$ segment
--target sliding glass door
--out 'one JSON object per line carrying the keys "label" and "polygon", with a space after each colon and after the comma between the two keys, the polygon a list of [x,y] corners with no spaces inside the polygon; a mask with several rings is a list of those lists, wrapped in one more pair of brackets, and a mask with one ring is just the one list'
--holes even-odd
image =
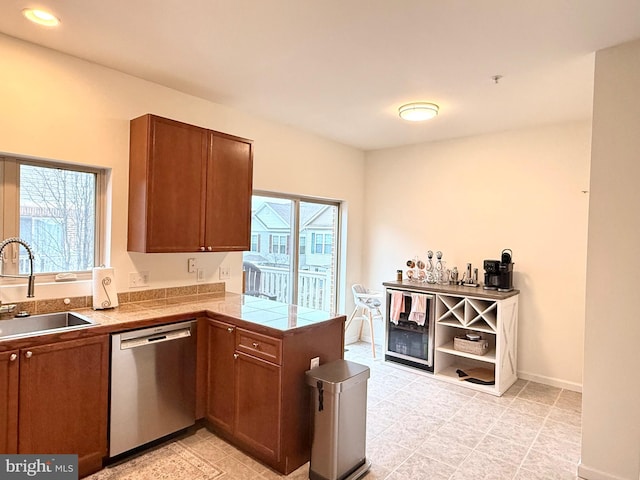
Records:
{"label": "sliding glass door", "polygon": [[328,311],[335,311],[337,291],[337,269],[339,254],[338,244],[339,232],[339,203],[313,199],[269,194],[255,194],[252,203],[252,213],[251,250],[244,253],[245,293],[306,307]]}

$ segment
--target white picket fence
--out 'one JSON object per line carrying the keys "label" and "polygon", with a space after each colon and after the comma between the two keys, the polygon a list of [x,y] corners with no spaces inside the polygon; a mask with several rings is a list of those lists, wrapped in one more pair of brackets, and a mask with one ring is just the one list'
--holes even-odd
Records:
{"label": "white picket fence", "polygon": [[261,274],[261,286],[260,291],[276,295],[278,301],[295,303],[300,306],[328,311],[332,310],[331,293],[332,284],[330,271],[324,272],[317,272],[301,271],[298,286],[298,301],[289,298],[290,292],[290,273],[289,269],[285,268],[272,267],[260,265]]}

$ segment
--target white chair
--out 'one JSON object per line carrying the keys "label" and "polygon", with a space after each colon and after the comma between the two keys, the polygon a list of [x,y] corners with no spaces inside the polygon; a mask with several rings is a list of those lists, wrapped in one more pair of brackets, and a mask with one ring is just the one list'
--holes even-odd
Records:
{"label": "white chair", "polygon": [[360,325],[358,339],[360,340],[362,333],[365,317],[368,321],[371,335],[371,341],[373,358],[376,359],[375,347],[373,318],[378,317],[382,318],[383,316],[380,310],[382,303],[382,293],[368,290],[360,284],[353,284],[352,289],[354,298],[355,308],[345,324],[345,330],[349,327],[355,317],[358,310],[362,311],[363,322]]}

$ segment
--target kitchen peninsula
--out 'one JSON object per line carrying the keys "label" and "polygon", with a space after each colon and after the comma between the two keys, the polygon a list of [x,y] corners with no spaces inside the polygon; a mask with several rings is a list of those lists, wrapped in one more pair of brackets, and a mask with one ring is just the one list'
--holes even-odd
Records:
{"label": "kitchen peninsula", "polygon": [[107,441],[109,360],[109,334],[197,318],[196,402],[195,418],[214,432],[277,471],[287,475],[309,460],[310,442],[310,393],[304,375],[313,357],[320,357],[320,364],[343,358],[345,317],[255,297],[221,292],[160,298],[138,302],[122,303],[116,309],[97,311],[87,308],[73,309],[100,324],[92,327],[45,335],[0,339],[0,383],[7,386],[0,395],[0,453],[37,453],[52,451],[59,453],[78,453],[80,475],[85,476],[100,469],[108,455]]}

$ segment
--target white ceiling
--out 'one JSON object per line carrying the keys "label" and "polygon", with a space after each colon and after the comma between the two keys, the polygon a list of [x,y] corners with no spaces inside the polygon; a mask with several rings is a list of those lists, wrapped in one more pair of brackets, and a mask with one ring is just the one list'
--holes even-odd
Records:
{"label": "white ceiling", "polygon": [[[594,51],[640,37],[640,0],[167,0],[1,0],[0,5],[0,32],[101,64],[188,93],[367,150],[591,117]],[[410,101],[427,101],[440,104],[441,114],[430,122],[415,124],[398,119],[397,106]],[[22,17],[21,10],[27,6],[47,7],[63,21],[57,29],[38,27]],[[504,76],[496,85],[490,77],[497,74]]]}

